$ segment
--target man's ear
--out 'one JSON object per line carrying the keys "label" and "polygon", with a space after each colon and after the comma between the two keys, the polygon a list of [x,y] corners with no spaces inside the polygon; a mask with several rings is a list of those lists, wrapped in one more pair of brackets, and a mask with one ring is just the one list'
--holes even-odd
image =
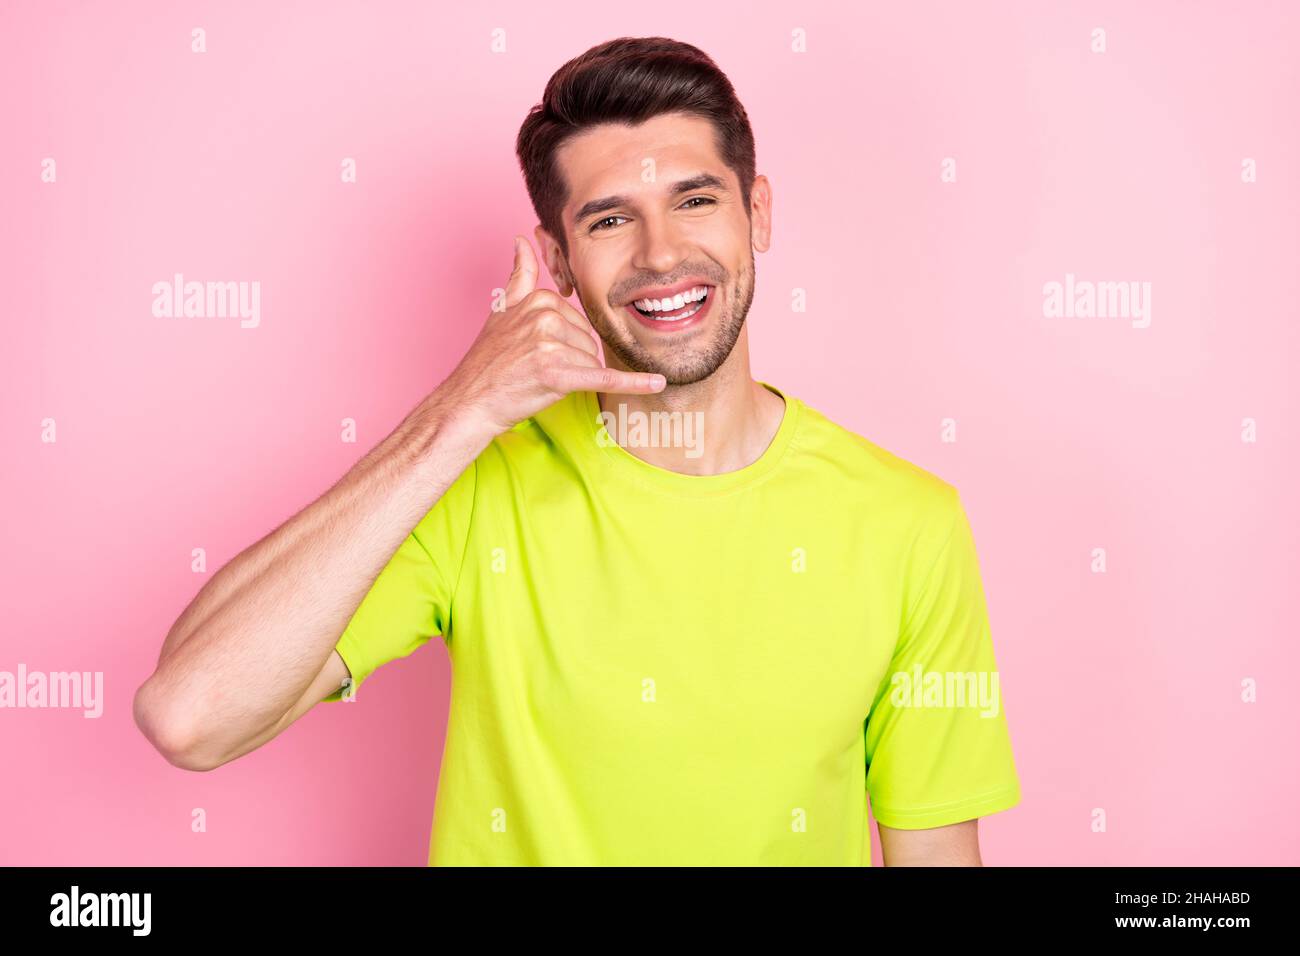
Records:
{"label": "man's ear", "polygon": [[574,293],[575,289],[568,272],[563,256],[558,244],[540,224],[534,228],[534,234],[549,272],[560,295],[567,298]]}
{"label": "man's ear", "polygon": [[772,228],[772,193],[770,181],[765,175],[759,174],[755,179],[751,188],[751,240],[755,251],[765,252],[770,248]]}

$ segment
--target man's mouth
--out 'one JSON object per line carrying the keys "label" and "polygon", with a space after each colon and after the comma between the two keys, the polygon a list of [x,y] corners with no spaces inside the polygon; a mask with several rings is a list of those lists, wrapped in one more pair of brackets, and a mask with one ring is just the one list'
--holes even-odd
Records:
{"label": "man's mouth", "polygon": [[644,324],[662,331],[684,328],[690,319],[704,314],[711,301],[713,286],[699,285],[671,298],[645,298],[636,300],[625,307]]}

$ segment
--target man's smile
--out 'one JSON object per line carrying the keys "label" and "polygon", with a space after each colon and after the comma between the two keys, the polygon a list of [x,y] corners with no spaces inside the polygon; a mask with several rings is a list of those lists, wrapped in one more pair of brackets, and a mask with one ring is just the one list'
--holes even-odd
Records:
{"label": "man's smile", "polygon": [[711,304],[715,298],[714,286],[704,283],[694,283],[670,287],[660,294],[653,293],[633,300],[624,305],[624,309],[642,325],[658,332],[675,332],[702,325],[711,312]]}

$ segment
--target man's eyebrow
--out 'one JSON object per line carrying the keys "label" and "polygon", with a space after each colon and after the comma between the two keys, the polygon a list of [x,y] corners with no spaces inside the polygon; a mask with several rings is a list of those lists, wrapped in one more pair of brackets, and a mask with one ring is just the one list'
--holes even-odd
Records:
{"label": "man's eyebrow", "polygon": [[[709,173],[703,173],[678,181],[671,186],[669,195],[674,196],[700,189],[726,190],[727,186],[724,180],[717,176]],[[587,202],[578,209],[574,219],[575,225],[579,225],[587,219],[610,209],[629,204],[630,200],[623,196],[609,196]]]}

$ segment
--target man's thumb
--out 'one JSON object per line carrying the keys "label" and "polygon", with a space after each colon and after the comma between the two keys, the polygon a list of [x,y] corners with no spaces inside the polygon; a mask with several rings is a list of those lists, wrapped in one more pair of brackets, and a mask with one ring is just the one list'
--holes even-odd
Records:
{"label": "man's thumb", "polygon": [[513,307],[526,296],[535,290],[538,270],[537,262],[530,243],[517,234],[514,238],[515,246],[514,267],[505,289],[505,308]]}

